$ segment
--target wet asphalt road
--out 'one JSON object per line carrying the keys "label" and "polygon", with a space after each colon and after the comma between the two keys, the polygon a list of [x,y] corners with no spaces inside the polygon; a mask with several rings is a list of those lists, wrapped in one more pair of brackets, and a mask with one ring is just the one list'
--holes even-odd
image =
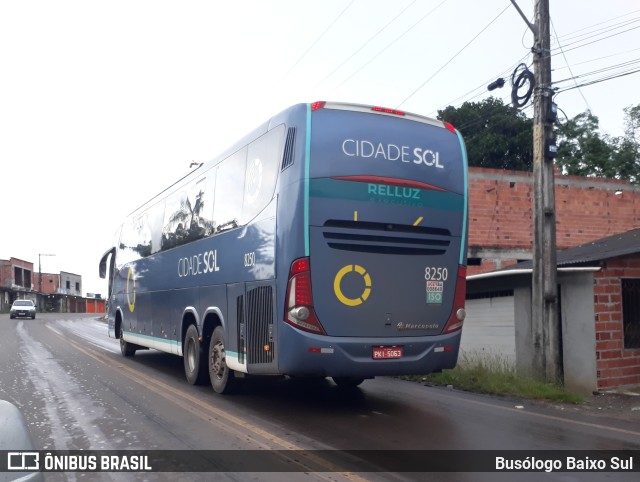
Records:
{"label": "wet asphalt road", "polygon": [[[45,314],[34,320],[10,320],[8,315],[0,315],[0,399],[10,400],[22,410],[38,450],[94,450],[137,449],[170,450],[380,450],[362,455],[370,463],[380,462],[379,456],[394,450],[494,450],[499,453],[511,450],[640,450],[640,424],[554,410],[526,403],[518,409],[512,401],[436,388],[389,378],[366,381],[359,389],[344,392],[328,380],[302,381],[285,379],[247,380],[233,396],[218,396],[208,387],[191,387],[184,378],[181,358],[153,351],[140,351],[132,359],[121,357],[117,341],[108,337],[106,325],[93,315]],[[346,472],[340,460],[318,451],[319,472],[310,472],[304,468],[288,473],[170,473],[137,474],[107,473],[93,474],[71,473],[47,474],[46,480],[390,480],[503,481],[514,480],[542,480],[543,474],[471,473],[426,473]],[[637,480],[638,473],[544,473],[544,480],[572,481],[593,480]]]}

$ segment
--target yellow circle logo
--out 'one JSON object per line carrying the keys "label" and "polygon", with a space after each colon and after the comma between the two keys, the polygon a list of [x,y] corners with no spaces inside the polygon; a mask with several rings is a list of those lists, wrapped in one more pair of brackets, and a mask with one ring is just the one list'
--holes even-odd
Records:
{"label": "yellow circle logo", "polygon": [[[358,306],[367,300],[371,292],[371,278],[364,268],[358,265],[347,265],[339,270],[334,279],[334,292],[337,298],[344,304],[348,306]],[[341,283],[344,276],[354,271],[362,277],[365,287],[361,295],[356,298],[349,298],[344,295],[341,288]]]}
{"label": "yellow circle logo", "polygon": [[[132,267],[130,267],[128,272],[126,289],[127,287],[127,299],[130,312],[133,312],[135,308],[136,294],[135,287],[136,289],[135,275],[134,271]],[[132,284],[132,289],[129,288],[130,281]],[[130,293],[133,293],[131,298]]]}

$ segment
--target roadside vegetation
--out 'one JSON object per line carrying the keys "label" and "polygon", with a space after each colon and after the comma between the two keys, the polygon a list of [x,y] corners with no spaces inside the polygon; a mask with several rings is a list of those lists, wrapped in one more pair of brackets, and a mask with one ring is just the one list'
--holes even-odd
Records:
{"label": "roadside vegetation", "polygon": [[438,373],[421,376],[409,376],[404,379],[439,386],[451,386],[456,389],[489,394],[509,396],[532,399],[542,399],[565,403],[580,404],[585,401],[584,397],[565,391],[561,385],[538,380],[532,376],[526,376],[517,373],[513,362],[503,357],[495,355],[461,353],[456,368]]}
{"label": "roadside vegetation", "polygon": [[[599,131],[599,119],[588,110],[570,119],[562,117],[554,125],[557,148],[557,155],[554,161],[563,174],[591,177],[601,177],[625,180],[640,185],[640,104],[623,109],[624,135],[614,136]],[[438,112],[438,118],[453,124],[464,136],[470,166],[499,169],[532,171],[533,165],[533,120],[514,107],[506,104],[499,98],[491,97],[479,102],[466,102],[458,107],[449,106]]]}

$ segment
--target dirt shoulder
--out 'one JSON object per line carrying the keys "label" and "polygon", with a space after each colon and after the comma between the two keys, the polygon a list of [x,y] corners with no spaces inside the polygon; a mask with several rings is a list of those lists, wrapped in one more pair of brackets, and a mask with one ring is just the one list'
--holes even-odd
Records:
{"label": "dirt shoulder", "polygon": [[619,419],[636,422],[640,422],[640,393],[637,389],[633,391],[614,391],[600,392],[586,397],[585,402],[581,404],[563,404],[551,402],[543,403],[560,411],[585,414],[596,416]]}

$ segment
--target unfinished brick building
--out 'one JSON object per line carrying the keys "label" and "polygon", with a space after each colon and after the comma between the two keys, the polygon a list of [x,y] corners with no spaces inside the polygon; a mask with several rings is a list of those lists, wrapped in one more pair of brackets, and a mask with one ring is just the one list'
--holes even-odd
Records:
{"label": "unfinished brick building", "polygon": [[[640,229],[640,188],[623,181],[556,175],[556,206],[558,261],[561,297],[560,330],[564,345],[563,364],[566,384],[585,391],[640,384]],[[512,355],[518,364],[531,358],[531,338],[529,330],[531,275],[525,272],[532,267],[530,262],[519,263],[516,270],[504,269],[518,262],[531,259],[532,241],[532,207],[533,181],[530,173],[471,168],[470,174],[469,239],[469,296],[467,302],[468,317],[463,332],[463,349]]]}
{"label": "unfinished brick building", "polygon": [[[533,235],[532,205],[533,185],[533,173],[475,168],[469,168],[469,275],[501,268],[522,260],[531,259]],[[580,245],[587,242],[640,227],[640,186],[634,186],[624,181],[556,175],[556,191],[557,247],[560,250]]]}

